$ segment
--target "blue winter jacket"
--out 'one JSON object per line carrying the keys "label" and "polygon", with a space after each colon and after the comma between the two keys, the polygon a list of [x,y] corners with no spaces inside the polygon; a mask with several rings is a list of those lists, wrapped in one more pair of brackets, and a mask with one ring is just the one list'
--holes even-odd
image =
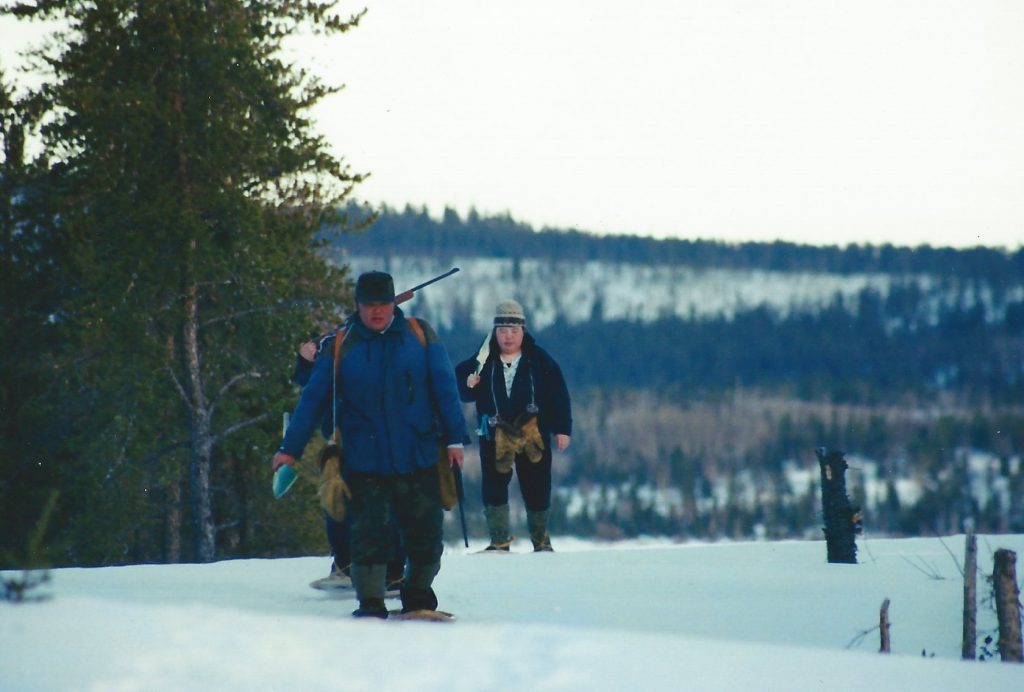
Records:
{"label": "blue winter jacket", "polygon": [[[365,472],[382,475],[403,474],[437,464],[437,440],[447,444],[462,443],[465,438],[465,424],[452,366],[445,349],[430,326],[420,319],[427,341],[425,348],[411,330],[401,310],[396,308],[394,322],[382,333],[371,332],[357,319],[351,321],[337,379],[337,413],[345,455],[346,471]],[[332,378],[334,366],[334,346],[332,337],[324,341],[279,450],[299,458],[318,424],[332,414]]]}

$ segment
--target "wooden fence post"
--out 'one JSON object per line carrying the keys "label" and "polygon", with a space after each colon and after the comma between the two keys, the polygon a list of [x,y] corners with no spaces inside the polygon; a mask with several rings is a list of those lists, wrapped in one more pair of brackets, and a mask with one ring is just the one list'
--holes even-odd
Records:
{"label": "wooden fence post", "polygon": [[963,619],[962,660],[976,660],[976,614],[977,610],[976,587],[977,565],[977,543],[973,528],[973,523],[969,522],[966,528],[965,545],[963,600]]}
{"label": "wooden fence post", "polygon": [[880,631],[880,653],[890,653],[890,625],[888,611],[890,603],[890,599],[886,597],[883,602],[880,611],[879,627]]}
{"label": "wooden fence post", "polygon": [[1020,594],[1016,579],[1016,552],[1005,549],[997,549],[994,560],[993,581],[999,630],[998,648],[1003,662],[1024,662],[1024,647],[1022,643],[1020,612]]}
{"label": "wooden fence post", "polygon": [[827,547],[827,562],[832,563],[848,563],[857,564],[856,553],[855,534],[861,531],[861,514],[858,507],[851,506],[846,490],[845,472],[848,467],[843,451],[831,450],[823,447],[815,450],[819,463],[821,474],[823,517],[825,524],[824,531]]}

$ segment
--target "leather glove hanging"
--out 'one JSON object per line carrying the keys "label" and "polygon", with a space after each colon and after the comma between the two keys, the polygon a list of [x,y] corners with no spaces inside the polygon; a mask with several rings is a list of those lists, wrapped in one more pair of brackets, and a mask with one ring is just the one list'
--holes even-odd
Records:
{"label": "leather glove hanging", "polygon": [[525,417],[529,418],[519,426],[524,438],[524,450],[527,456],[532,463],[537,463],[542,459],[545,446],[544,442],[539,430],[536,414],[525,413],[521,415],[517,421]]}
{"label": "leather glove hanging", "polygon": [[346,501],[351,499],[351,493],[347,485],[341,476],[341,470],[342,460],[341,451],[337,445],[328,444],[321,453],[320,460],[321,469],[318,493],[320,505],[334,520],[340,522],[346,518]]}
{"label": "leather glove hanging", "polygon": [[524,448],[526,439],[522,432],[517,428],[499,419],[494,429],[495,445],[495,460],[496,468],[499,473],[510,473],[516,457]]}

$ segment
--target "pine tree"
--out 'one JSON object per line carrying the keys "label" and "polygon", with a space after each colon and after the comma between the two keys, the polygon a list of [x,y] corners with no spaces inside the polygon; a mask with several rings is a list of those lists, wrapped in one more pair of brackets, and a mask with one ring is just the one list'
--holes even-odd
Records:
{"label": "pine tree", "polygon": [[31,529],[31,518],[41,509],[56,482],[53,458],[63,431],[55,424],[60,412],[48,395],[49,365],[60,344],[54,339],[55,327],[51,318],[58,307],[63,288],[60,272],[59,244],[39,220],[46,183],[25,156],[25,143],[35,124],[33,115],[8,85],[6,77],[0,69],[0,324],[0,444],[0,526],[0,567],[13,566],[6,557],[20,553]]}
{"label": "pine tree", "polygon": [[[292,395],[287,384],[290,353],[313,320],[327,321],[345,299],[344,272],[330,268],[316,253],[318,229],[349,227],[348,219],[336,213],[361,178],[328,151],[325,140],[313,131],[308,109],[336,90],[281,58],[282,41],[305,29],[336,35],[358,24],[359,15],[341,20],[333,2],[210,0],[55,0],[7,5],[3,11],[23,17],[55,19],[62,27],[50,52],[53,75],[37,97],[47,117],[43,132],[45,168],[61,185],[51,210],[69,251],[73,296],[64,304],[60,322],[74,357],[62,362],[64,395],[84,404],[75,423],[79,505],[93,504],[87,531],[106,540],[104,552],[91,560],[153,558],[153,543],[166,545],[164,559],[178,559],[172,533],[190,532],[195,561],[216,559],[218,526],[233,518],[217,516],[216,468],[227,459],[265,472],[279,410]],[[182,487],[189,521],[182,523]]]}

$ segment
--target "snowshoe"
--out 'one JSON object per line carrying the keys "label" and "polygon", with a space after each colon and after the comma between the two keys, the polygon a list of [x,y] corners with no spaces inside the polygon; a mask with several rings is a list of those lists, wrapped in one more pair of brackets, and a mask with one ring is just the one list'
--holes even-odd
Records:
{"label": "snowshoe", "polygon": [[349,572],[349,566],[342,568],[338,567],[336,563],[332,562],[332,566],[331,573],[326,577],[315,580],[310,583],[310,587],[320,590],[329,591],[345,590],[353,588]]}
{"label": "snowshoe", "polygon": [[405,613],[428,610],[432,611],[436,610],[438,602],[435,593],[432,588],[401,588],[402,612]]}
{"label": "snowshoe", "polygon": [[506,541],[498,542],[491,542],[486,548],[477,552],[484,553],[510,554],[510,546],[514,539],[514,535]]}
{"label": "snowshoe", "polygon": [[390,619],[402,621],[415,621],[440,622],[454,622],[456,618],[454,614],[448,612],[435,610],[423,609],[408,612],[400,610],[394,610],[389,612]]}

